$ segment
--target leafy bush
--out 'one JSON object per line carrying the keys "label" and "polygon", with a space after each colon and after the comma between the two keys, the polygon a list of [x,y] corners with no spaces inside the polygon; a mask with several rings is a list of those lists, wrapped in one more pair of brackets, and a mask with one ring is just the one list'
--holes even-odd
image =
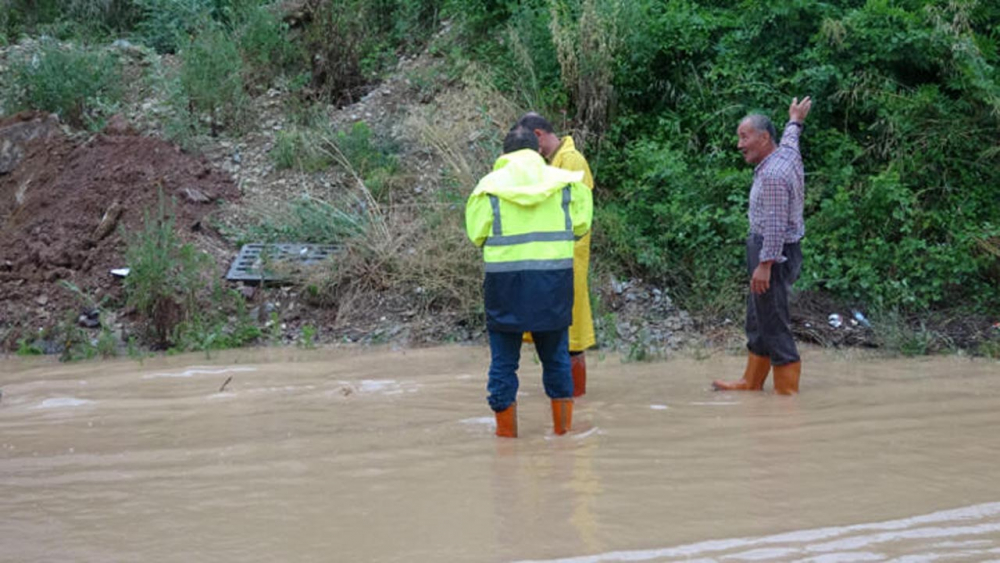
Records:
{"label": "leafy bush", "polygon": [[339,104],[351,103],[357,99],[366,85],[383,71],[397,62],[397,51],[421,45],[436,28],[443,4],[443,0],[319,0],[312,12],[312,21],[306,31],[304,42],[307,52],[312,55],[312,88],[325,98]]}
{"label": "leafy bush", "polygon": [[130,241],[126,253],[126,262],[130,271],[124,285],[128,307],[133,307],[146,323],[148,335],[154,342],[163,347],[170,345],[177,326],[199,313],[198,296],[210,285],[206,274],[212,266],[211,259],[206,255],[197,251],[191,244],[182,244],[174,231],[174,219],[162,194],[156,214],[145,213],[143,230],[131,236],[122,237]]}
{"label": "leafy bush", "polygon": [[137,25],[136,30],[144,43],[162,53],[172,53],[178,51],[184,44],[185,38],[194,33],[207,22],[211,21],[212,0],[134,0],[141,14],[141,18]]}
{"label": "leafy bush", "polygon": [[328,168],[333,162],[333,158],[319,145],[319,134],[307,128],[297,128],[293,127],[279,132],[271,153],[278,170],[294,168],[304,172],[316,172]]}
{"label": "leafy bush", "polygon": [[309,196],[302,196],[289,204],[286,209],[272,210],[260,214],[256,221],[243,229],[235,238],[241,243],[258,242],[274,243],[301,242],[315,244],[340,244],[352,237],[359,235],[367,228],[368,218],[363,201],[352,198],[346,198],[342,201],[333,203]]}
{"label": "leafy bush", "polygon": [[297,63],[304,62],[307,58],[298,44],[290,41],[288,35],[288,26],[268,7],[260,6],[245,11],[245,20],[239,27],[236,40],[243,57],[249,83],[258,86],[268,86],[274,78],[286,70],[294,69]]}
{"label": "leafy bush", "polygon": [[60,44],[54,41],[43,41],[37,53],[27,53],[12,63],[8,78],[3,81],[3,105],[9,112],[24,109],[43,110],[58,114],[67,122],[79,126],[84,125],[99,126],[103,118],[113,111],[121,96],[119,63],[113,55],[86,48]]}
{"label": "leafy bush", "polygon": [[204,121],[208,121],[211,135],[216,135],[224,126],[239,130],[247,125],[247,101],[243,80],[243,68],[239,51],[230,33],[218,25],[210,25],[189,39],[180,55],[181,63],[174,93],[174,104],[178,112],[187,116],[186,127],[197,133],[202,132]]}

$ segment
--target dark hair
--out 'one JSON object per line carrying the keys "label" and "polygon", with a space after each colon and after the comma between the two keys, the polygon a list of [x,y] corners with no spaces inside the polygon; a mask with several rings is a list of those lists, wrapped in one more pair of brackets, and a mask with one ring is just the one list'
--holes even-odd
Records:
{"label": "dark hair", "polygon": [[503,153],[505,154],[525,149],[530,149],[537,152],[539,148],[538,140],[532,130],[519,126],[510,130],[503,141]]}
{"label": "dark hair", "polygon": [[523,127],[531,131],[538,129],[548,133],[553,133],[554,131],[553,127],[549,121],[537,113],[533,112],[530,112],[523,115],[517,122],[517,126]]}
{"label": "dark hair", "polygon": [[777,133],[775,127],[770,119],[766,116],[762,114],[748,114],[740,123],[749,123],[756,131],[765,131],[769,133],[772,143],[777,144],[778,142]]}

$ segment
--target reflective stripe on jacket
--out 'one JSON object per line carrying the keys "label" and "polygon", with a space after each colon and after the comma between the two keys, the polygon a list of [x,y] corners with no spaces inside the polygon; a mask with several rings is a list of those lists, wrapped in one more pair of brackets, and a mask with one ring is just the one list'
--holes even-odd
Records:
{"label": "reflective stripe on jacket", "polygon": [[467,202],[466,225],[469,238],[483,249],[485,266],[484,295],[488,328],[500,331],[545,331],[566,328],[572,323],[573,291],[573,241],[589,232],[592,212],[592,197],[589,189],[581,182],[583,174],[556,169],[546,165],[542,157],[532,150],[523,150],[501,156],[491,173],[483,178]]}

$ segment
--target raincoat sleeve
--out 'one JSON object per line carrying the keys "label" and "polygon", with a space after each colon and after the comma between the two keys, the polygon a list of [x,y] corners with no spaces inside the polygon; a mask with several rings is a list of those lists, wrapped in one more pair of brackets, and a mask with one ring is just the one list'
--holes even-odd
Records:
{"label": "raincoat sleeve", "polygon": [[573,224],[573,228],[574,236],[579,239],[585,235],[590,231],[593,211],[593,202],[591,189],[587,185],[582,182],[576,182],[572,184],[571,193],[570,214]]}
{"label": "raincoat sleeve", "polygon": [[592,190],[594,186],[592,173],[586,160],[582,155],[576,152],[567,152],[561,159],[558,167],[565,170],[574,171],[582,171],[584,174],[583,182],[588,188]]}
{"label": "raincoat sleeve", "polygon": [[493,217],[492,210],[486,194],[480,193],[474,193],[467,201],[465,217],[467,234],[470,240],[478,247],[482,247],[487,239],[492,228]]}

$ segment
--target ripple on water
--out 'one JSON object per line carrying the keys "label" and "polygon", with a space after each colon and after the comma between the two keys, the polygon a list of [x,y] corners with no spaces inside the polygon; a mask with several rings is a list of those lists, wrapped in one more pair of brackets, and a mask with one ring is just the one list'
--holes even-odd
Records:
{"label": "ripple on water", "polygon": [[194,366],[179,372],[166,372],[143,375],[143,379],[166,378],[188,378],[197,375],[215,375],[227,373],[252,372],[257,371],[257,368],[249,367],[237,367],[211,368],[199,366]]}
{"label": "ripple on water", "polygon": [[45,409],[71,407],[76,407],[94,403],[93,401],[71,397],[60,397],[58,398],[52,398],[43,400],[36,408]]}

